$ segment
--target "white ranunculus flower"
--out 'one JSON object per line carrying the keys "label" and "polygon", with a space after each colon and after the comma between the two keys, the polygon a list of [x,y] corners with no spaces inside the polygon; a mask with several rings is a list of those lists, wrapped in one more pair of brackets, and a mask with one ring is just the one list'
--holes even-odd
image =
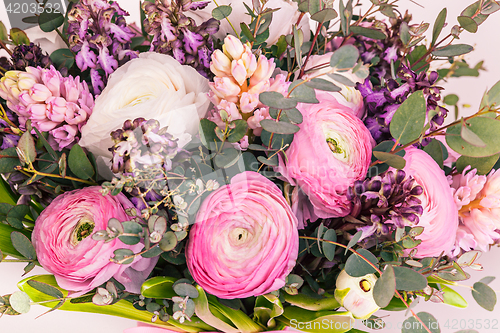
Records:
{"label": "white ranunculus flower", "polygon": [[[297,3],[291,0],[268,0],[264,8],[280,9],[273,13],[272,23],[269,28],[270,35],[266,41],[268,45],[272,45],[276,43],[281,35],[291,34],[293,25],[296,23],[300,15]],[[216,0],[218,6],[229,5],[233,8],[229,19],[238,33],[241,34],[240,22],[244,22],[250,24],[251,18],[248,14],[244,4],[245,2],[252,9],[252,0]],[[187,15],[193,18],[198,24],[212,17],[212,11],[216,6],[215,2],[212,0],[208,6],[201,10],[193,11]],[[234,31],[226,18],[221,23],[219,32],[214,36],[219,39],[223,39],[228,34],[234,35]],[[305,41],[309,40],[310,35],[309,18],[304,16],[299,25],[303,32]]]}
{"label": "white ranunculus flower", "polygon": [[161,127],[168,127],[168,132],[178,139],[179,146],[184,147],[198,131],[199,120],[205,116],[210,103],[207,96],[209,89],[208,80],[202,76],[190,66],[182,65],[170,56],[151,52],[146,52],[117,69],[110,77],[107,85],[101,94],[96,99],[93,111],[86,125],[82,127],[82,138],[79,143],[97,156],[102,158],[108,163],[113,154],[107,149],[113,146],[110,133],[118,128],[122,128],[124,121],[142,117],[146,119],[155,119],[159,121]]}
{"label": "white ranunculus flower", "polygon": [[347,274],[346,270],[342,270],[337,279],[336,284],[336,289],[334,294],[337,301],[357,319],[367,319],[380,308],[376,303],[373,297],[373,288],[377,280],[376,274],[370,274],[360,277],[353,277]]}

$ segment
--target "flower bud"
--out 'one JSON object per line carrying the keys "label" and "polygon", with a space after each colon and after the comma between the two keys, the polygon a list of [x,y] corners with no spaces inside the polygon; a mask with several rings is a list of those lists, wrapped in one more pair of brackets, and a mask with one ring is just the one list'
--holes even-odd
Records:
{"label": "flower bud", "polygon": [[241,86],[244,84],[247,76],[247,71],[244,64],[242,60],[241,59],[239,60],[233,60],[231,66],[231,73],[236,82]]}
{"label": "flower bud", "polygon": [[230,58],[230,60],[238,60],[242,57],[241,56],[244,51],[244,47],[240,40],[234,36],[228,35],[224,40],[223,50],[226,55]]}
{"label": "flower bud", "polygon": [[250,85],[253,86],[257,84],[262,81],[267,80],[271,77],[275,68],[275,64],[273,59],[268,60],[265,56],[261,55],[259,58],[256,69],[253,75],[250,79]]}
{"label": "flower bud", "polygon": [[227,56],[221,51],[220,50],[216,50],[212,55],[212,62],[210,68],[213,73],[217,76],[223,77],[231,74],[231,62]]}
{"label": "flower bud", "polygon": [[336,299],[346,310],[350,311],[355,318],[360,319],[367,319],[380,308],[376,303],[373,297],[373,288],[378,278],[373,274],[369,274],[361,277],[353,277],[348,275],[345,270],[342,270],[337,279],[336,284],[336,289],[334,294]]}

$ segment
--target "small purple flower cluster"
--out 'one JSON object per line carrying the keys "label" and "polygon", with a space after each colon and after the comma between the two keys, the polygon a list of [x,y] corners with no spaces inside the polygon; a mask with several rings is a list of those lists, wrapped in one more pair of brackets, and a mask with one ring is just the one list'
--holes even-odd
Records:
{"label": "small purple flower cluster", "polygon": [[[34,67],[49,68],[53,64],[48,54],[43,52],[41,48],[33,43],[31,43],[28,45],[23,44],[15,47],[12,52],[12,56],[10,62],[6,57],[1,66],[5,71],[14,70],[19,70],[24,71],[28,67]],[[64,75],[68,73],[62,73]]]}
{"label": "small purple flower cluster", "polygon": [[421,200],[417,197],[423,193],[423,188],[417,184],[415,180],[412,176],[408,175],[402,170],[397,170],[393,171],[387,171],[382,174],[363,181],[356,181],[352,187],[350,187],[347,193],[347,198],[353,202],[353,208],[349,216],[366,225],[358,229],[363,230],[363,239],[374,234],[381,235],[386,235],[392,232],[394,226],[399,227],[403,227],[412,224],[418,224],[420,215],[424,212],[421,203]]}
{"label": "small purple flower cluster", "polygon": [[[429,73],[423,72],[416,74],[413,70],[403,65],[398,71],[399,83],[395,80],[390,79],[384,87],[374,87],[368,78],[363,84],[357,84],[357,88],[361,93],[364,99],[367,112],[367,116],[364,121],[377,143],[386,140],[392,140],[389,127],[391,121],[394,114],[399,107],[407,98],[411,94],[419,90],[423,91],[427,106],[427,115],[434,114],[429,121],[431,131],[435,130],[444,123],[448,110],[438,105],[438,103],[441,99],[440,91],[442,87],[434,86],[438,78],[438,73],[434,71]],[[426,145],[428,142],[425,138],[421,144]]]}
{"label": "small purple flower cluster", "polygon": [[144,26],[147,33],[153,37],[150,50],[172,56],[182,64],[191,66],[197,70],[200,74],[207,78],[211,76],[210,65],[211,56],[214,49],[213,41],[210,35],[214,35],[219,29],[219,21],[211,18],[199,26],[197,26],[193,19],[186,16],[183,12],[205,8],[211,1],[203,1],[193,2],[190,0],[158,0],[154,3],[146,1],[143,4],[143,9],[146,15]]}
{"label": "small purple flower cluster", "polygon": [[81,0],[78,4],[73,7],[68,16],[69,27],[68,25],[69,40],[71,45],[71,50],[76,53],[76,63],[79,69],[83,72],[90,68],[90,74],[93,90],[95,94],[99,94],[105,86],[109,75],[126,62],[138,56],[137,52],[131,50],[131,41],[135,34],[128,26],[124,17],[130,15],[119,6],[117,2],[110,3],[104,0]]}

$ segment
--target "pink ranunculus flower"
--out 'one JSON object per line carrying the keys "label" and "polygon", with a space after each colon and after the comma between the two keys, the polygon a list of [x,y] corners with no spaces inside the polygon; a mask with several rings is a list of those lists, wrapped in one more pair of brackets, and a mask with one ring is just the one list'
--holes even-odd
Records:
{"label": "pink ranunculus flower", "polygon": [[256,172],[244,172],[232,178],[231,183],[218,189],[206,198],[202,204],[196,218],[196,222],[190,231],[186,254],[188,268],[195,281],[207,292],[221,298],[231,299],[262,295],[279,289],[285,285],[285,279],[295,265],[298,254],[299,240],[297,226],[297,220],[278,187],[268,179]]}
{"label": "pink ranunculus flower", "polygon": [[411,147],[405,149],[406,153],[404,157],[406,161],[406,165],[403,170],[408,174],[414,177],[417,183],[423,188],[423,192],[419,197],[423,211],[422,215],[420,216],[418,226],[424,227],[423,233],[415,238],[422,240],[422,243],[417,247],[418,251],[415,257],[419,258],[433,256],[438,256],[444,251],[445,254],[449,254],[455,243],[456,236],[458,225],[458,212],[452,192],[447,179],[443,171],[430,155],[422,150]]}
{"label": "pink ranunculus flower", "polygon": [[54,275],[60,287],[75,292],[72,296],[78,296],[99,286],[113,277],[125,286],[126,290],[133,293],[140,293],[140,287],[154,268],[157,258],[143,258],[138,256],[132,264],[122,265],[110,261],[114,251],[122,248],[131,250],[137,253],[142,250],[144,244],[126,245],[117,238],[107,243],[93,240],[91,236],[94,231],[106,229],[109,219],[115,218],[121,221],[126,221],[131,219],[124,210],[134,206],[122,193],[116,196],[107,195],[103,196],[99,191],[102,187],[95,186],[64,193],[59,196],[41,213],[36,222],[32,236],[32,240],[36,250],[38,260],[42,267]]}
{"label": "pink ranunculus flower", "polygon": [[[293,185],[299,186],[312,205],[312,210],[305,214],[295,211],[299,216],[309,216],[314,219],[321,218],[341,217],[349,214],[351,210],[351,203],[346,196],[347,189],[356,181],[364,179],[371,161],[372,147],[372,138],[368,130],[361,120],[350,112],[343,111],[345,107],[329,95],[319,93],[317,97],[321,102],[317,104],[299,104],[298,108],[302,112],[304,119],[289,148],[286,152],[286,161],[282,159],[278,168],[282,175]],[[297,207],[304,207],[308,205],[304,203],[293,205]]]}

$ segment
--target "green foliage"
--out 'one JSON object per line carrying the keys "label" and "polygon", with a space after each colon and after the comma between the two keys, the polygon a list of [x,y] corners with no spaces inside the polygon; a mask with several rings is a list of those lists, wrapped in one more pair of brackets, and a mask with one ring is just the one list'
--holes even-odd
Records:
{"label": "green foliage", "polygon": [[390,153],[377,151],[373,151],[373,155],[381,162],[385,163],[391,167],[395,168],[396,169],[402,169],[404,168],[406,164],[406,160],[402,157],[398,155]]}
{"label": "green foliage", "polygon": [[15,311],[19,313],[28,313],[30,309],[31,305],[30,304],[30,299],[28,295],[25,292],[21,291],[16,291],[10,296],[9,300],[10,304]]}
{"label": "green foliage", "polygon": [[489,311],[493,311],[497,301],[497,297],[495,291],[490,287],[486,284],[482,282],[477,282],[473,284],[472,295],[473,297],[480,306]]}
{"label": "green foliage", "polygon": [[24,31],[20,29],[16,28],[12,28],[10,31],[10,37],[13,44],[17,46],[25,44],[28,45],[30,44],[30,41],[28,37]]}
{"label": "green foliage", "polygon": [[470,52],[474,49],[472,46],[465,44],[453,44],[455,45],[450,45],[438,48],[436,48],[433,52],[432,50],[432,55],[436,56],[437,57],[452,57],[461,55],[466,54]]}
{"label": "green foliage", "polygon": [[348,243],[348,244],[345,250],[344,254],[348,254],[347,253],[351,247],[352,248],[355,244],[356,245],[358,241],[361,237],[362,236],[362,232],[360,229],[351,239]]}
{"label": "green foliage", "polygon": [[301,327],[301,331],[315,333],[320,333],[325,332],[320,323],[329,322],[329,327],[328,332],[335,333],[341,333],[349,331],[354,325],[354,320],[350,312],[328,311],[311,311],[299,308],[300,307],[291,306],[284,309],[283,318],[281,321],[290,326],[290,321],[293,320],[296,322],[304,323],[304,327]]}
{"label": "green foliage", "polygon": [[353,34],[362,36],[373,39],[380,40],[386,39],[387,37],[381,30],[356,26],[351,26],[350,29]]}
{"label": "green foliage", "polygon": [[389,305],[393,297],[396,286],[395,272],[392,265],[387,265],[385,269],[379,279],[377,280],[373,289],[373,296],[376,303],[379,307],[384,308]]}
{"label": "green foliage", "polygon": [[[325,256],[329,261],[333,261],[335,254],[336,246],[337,245],[326,242],[322,242],[322,249]],[[327,229],[322,238],[325,240],[335,242],[337,241],[337,237],[336,233],[334,229]]]}
{"label": "green foliage", "polygon": [[75,55],[69,49],[65,48],[61,49],[59,49],[55,51],[50,54],[50,58],[54,64],[57,69],[60,70],[64,68],[70,69],[73,65],[75,62]]}
{"label": "green foliage", "polygon": [[[360,277],[377,272],[377,270],[364,260],[366,259],[376,267],[378,267],[378,259],[369,251],[365,249],[357,249],[358,256],[356,253],[352,253],[347,260],[345,266],[345,270],[347,274],[353,277]],[[363,256],[364,258],[360,257],[359,255]]]}
{"label": "green foliage", "polygon": [[358,60],[359,56],[359,51],[355,46],[351,45],[345,45],[333,52],[330,61],[330,65],[332,68],[336,68],[340,70],[353,68],[356,64]]}
{"label": "green foliage", "polygon": [[36,260],[37,257],[36,252],[30,240],[22,233],[17,231],[13,231],[10,236],[11,238],[12,244],[15,249],[26,258],[32,260]]}
{"label": "green foliage", "polygon": [[397,142],[404,145],[413,141],[419,138],[422,132],[425,123],[426,111],[426,102],[422,91],[417,91],[408,97],[398,108],[394,115],[390,124],[390,129],[391,135],[395,138]]}
{"label": "green foliage", "polygon": [[340,305],[337,300],[333,297],[323,297],[319,296],[315,297],[309,296],[302,293],[298,293],[300,294],[294,295],[284,294],[285,301],[293,305],[307,310],[314,311],[334,310],[340,307]]}
{"label": "green foliage", "polygon": [[443,153],[443,149],[442,145],[438,140],[434,139],[432,139],[429,144],[422,149],[431,156],[436,162],[439,166],[441,168],[443,168],[444,158]]}
{"label": "green foliage", "polygon": [[477,174],[485,175],[489,173],[499,159],[499,154],[483,157],[477,157],[461,156],[457,159],[456,164],[457,170],[460,174],[467,166],[471,165],[471,169],[477,169]]}
{"label": "green foliage", "polygon": [[319,11],[318,11],[311,15],[311,19],[320,23],[327,22],[334,19],[338,16],[337,12],[334,9],[330,8],[326,8]]}
{"label": "green foliage", "polygon": [[141,293],[144,297],[151,298],[163,299],[167,298],[171,298],[177,295],[173,288],[173,284],[178,280],[176,278],[170,277],[159,276],[155,277],[149,279],[142,284],[141,289]]}
{"label": "green foliage", "polygon": [[232,10],[231,6],[225,5],[220,5],[222,6],[218,6],[212,10],[212,17],[215,19],[220,21],[226,18],[231,14]]}
{"label": "green foliage", "polygon": [[467,301],[457,292],[449,287],[445,286],[440,289],[444,293],[443,296],[444,303],[450,305],[460,308],[466,308],[468,305]]}
{"label": "green foliage", "polygon": [[[402,324],[402,333],[427,333],[427,330],[418,322],[416,318],[412,316],[405,320]],[[416,314],[429,329],[431,333],[440,333],[441,331],[437,320],[430,314],[426,312],[420,312]]]}
{"label": "green foliage", "polygon": [[71,171],[78,177],[84,180],[89,179],[94,176],[95,172],[91,162],[79,144],[75,144],[71,149],[68,158],[68,165]]}
{"label": "green foliage", "polygon": [[64,24],[64,16],[59,12],[53,11],[51,7],[49,12],[48,8],[47,7],[40,15],[38,18],[38,21],[40,29],[45,32],[50,32],[55,30]]}
{"label": "green foliage", "polygon": [[474,157],[482,157],[494,155],[500,152],[500,121],[498,120],[487,117],[475,117],[468,120],[465,125],[469,131],[473,132],[487,146],[479,147],[466,141],[461,135],[463,125],[460,123],[447,129],[446,136],[446,141],[449,147],[462,155]]}
{"label": "green foliage", "polygon": [[260,102],[270,107],[277,109],[291,109],[296,107],[297,103],[297,101],[293,99],[289,98],[285,98],[281,93],[275,92],[269,91],[271,92],[264,92],[259,95],[259,98]]}
{"label": "green foliage", "polygon": [[433,29],[431,46],[434,46],[446,22],[447,10],[446,8],[443,8],[436,18]]}
{"label": "green foliage", "polygon": [[421,274],[408,267],[396,266],[393,267],[396,279],[396,289],[406,291],[414,291],[423,290],[427,285],[427,279]]}
{"label": "green foliage", "polygon": [[17,153],[20,160],[22,164],[30,164],[34,162],[37,156],[35,144],[34,140],[31,134],[27,130],[19,140],[17,147]]}

